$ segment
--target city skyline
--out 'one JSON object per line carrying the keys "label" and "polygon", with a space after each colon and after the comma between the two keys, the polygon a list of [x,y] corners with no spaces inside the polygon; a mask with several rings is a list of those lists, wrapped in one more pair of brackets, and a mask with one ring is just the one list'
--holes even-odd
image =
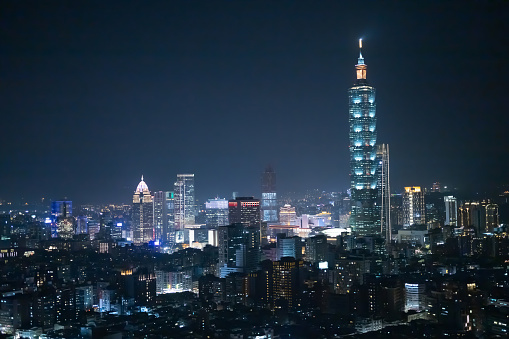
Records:
{"label": "city skyline", "polygon": [[0,136],[0,329],[0,338],[162,338],[244,338],[248,339],[506,337],[509,332],[509,142],[506,136],[506,93],[509,83],[507,2],[451,2],[239,1],[60,1],[5,1],[0,4],[0,97],[3,127]]}
{"label": "city skyline", "polygon": [[[400,192],[406,186],[428,186],[435,181],[470,191],[508,183],[504,171],[508,142],[504,135],[504,96],[509,70],[504,60],[508,46],[504,32],[508,25],[498,4],[461,5],[432,3],[422,4],[373,4],[369,7],[335,3],[307,4],[221,3],[223,6],[155,3],[142,9],[145,15],[132,21],[138,10],[134,4],[124,6],[112,1],[101,8],[77,4],[28,7],[20,3],[2,4],[5,47],[0,54],[0,67],[4,80],[0,93],[7,128],[1,136],[2,152],[7,159],[0,164],[1,199],[69,199],[82,202],[129,201],[137,178],[143,173],[155,190],[170,190],[176,173],[196,173],[196,196],[201,201],[217,195],[228,199],[233,191],[260,197],[259,174],[268,163],[278,171],[278,192],[312,190],[345,191],[349,185],[347,97],[344,93],[355,81],[350,67],[357,57],[355,39],[364,36],[373,82],[381,90],[377,113],[381,118],[377,128],[383,141],[391,145],[391,191]],[[134,143],[133,138],[140,130],[153,136]],[[144,161],[132,162],[132,154],[141,154]],[[352,14],[362,10],[362,24]],[[247,125],[243,117],[253,117]],[[435,18],[430,26],[429,14]],[[303,166],[307,162],[319,166]]]}

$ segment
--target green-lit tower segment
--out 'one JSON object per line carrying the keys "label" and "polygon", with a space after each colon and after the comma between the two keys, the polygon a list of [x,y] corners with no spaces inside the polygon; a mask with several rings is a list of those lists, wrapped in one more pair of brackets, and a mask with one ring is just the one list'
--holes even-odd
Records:
{"label": "green-lit tower segment", "polygon": [[[376,203],[377,199],[377,186],[376,135],[376,117],[375,88],[368,84],[366,78],[367,67],[361,52],[356,66],[357,79],[353,87],[349,88],[349,142],[351,172],[350,170],[351,188],[351,213],[350,224],[354,232],[359,235],[371,235],[380,234],[379,213]],[[362,48],[362,40],[359,40],[359,47]]]}

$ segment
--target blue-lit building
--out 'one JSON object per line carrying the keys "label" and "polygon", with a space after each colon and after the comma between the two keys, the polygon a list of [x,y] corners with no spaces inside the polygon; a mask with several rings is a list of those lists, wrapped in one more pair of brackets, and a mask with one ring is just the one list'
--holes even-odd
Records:
{"label": "blue-lit building", "polygon": [[[350,173],[351,189],[351,211],[350,224],[354,232],[359,235],[373,235],[381,233],[379,210],[377,203],[378,192],[377,187],[378,176],[377,172],[376,117],[375,88],[369,85],[366,78],[367,67],[361,52],[356,67],[356,82],[349,90],[349,144],[351,169]],[[359,40],[359,47],[362,48],[362,40]]]}
{"label": "blue-lit building", "polygon": [[52,201],[51,204],[51,213],[53,217],[54,221],[55,220],[59,217],[65,217],[72,216],[72,201],[68,201],[65,200],[61,201]]}
{"label": "blue-lit building", "polygon": [[262,220],[263,221],[274,223],[277,223],[279,219],[278,216],[277,195],[276,190],[276,173],[272,167],[268,166],[265,170],[262,175],[262,198],[261,202]]}

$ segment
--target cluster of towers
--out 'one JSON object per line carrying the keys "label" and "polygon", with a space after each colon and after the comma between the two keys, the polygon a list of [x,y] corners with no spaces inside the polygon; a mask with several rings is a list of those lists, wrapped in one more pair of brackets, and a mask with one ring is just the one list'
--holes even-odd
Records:
{"label": "cluster of towers", "polygon": [[[153,241],[160,241],[172,244],[183,242],[186,228],[195,225],[198,212],[195,197],[194,174],[178,174],[172,191],[160,191],[152,193],[142,177],[133,195],[132,216],[132,239],[135,244],[141,244]],[[272,223],[278,222],[278,210],[276,188],[276,174],[272,167],[268,166],[262,175],[262,201],[249,197],[234,197],[230,200],[216,198],[210,199],[205,203],[206,211],[206,225],[213,229],[235,223],[245,224],[247,219],[250,223],[260,224],[261,220]]]}
{"label": "cluster of towers", "polygon": [[133,242],[138,244],[161,240],[173,243],[178,242],[179,237],[182,237],[182,232],[185,225],[195,224],[196,207],[194,189],[194,174],[177,174],[177,179],[173,186],[175,191],[159,191],[152,194],[142,177],[133,196],[132,219],[132,238]]}

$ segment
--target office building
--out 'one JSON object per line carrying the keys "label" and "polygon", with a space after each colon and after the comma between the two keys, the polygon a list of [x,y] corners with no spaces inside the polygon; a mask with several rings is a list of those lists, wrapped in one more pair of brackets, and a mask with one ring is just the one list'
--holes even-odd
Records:
{"label": "office building", "polygon": [[241,272],[248,273],[256,270],[260,259],[260,227],[245,226],[241,223],[236,223],[226,226],[219,226],[218,231],[219,275],[222,277],[235,272]]}
{"label": "office building", "polygon": [[206,211],[206,223],[209,228],[217,229],[220,226],[225,226],[229,224],[228,213],[229,213],[228,204],[228,200],[224,199],[214,198],[216,199],[210,199],[205,203]]}
{"label": "office building", "polygon": [[165,204],[165,208],[162,212],[165,214],[165,218],[163,222],[163,233],[162,240],[171,243],[175,243],[175,228],[174,205],[174,191],[165,192],[165,198],[164,200]]}
{"label": "office building", "polygon": [[140,183],[139,183],[133,196],[132,217],[133,241],[137,244],[147,243],[154,239],[154,212],[153,199],[147,185],[144,181],[142,176]]}
{"label": "office building", "polygon": [[292,257],[296,259],[301,259],[303,255],[302,254],[302,242],[300,237],[296,236],[291,237],[287,237],[284,233],[277,235],[276,250],[277,248],[277,261],[284,257]]}
{"label": "office building", "polygon": [[235,199],[229,200],[228,204],[229,212],[229,223],[231,224],[240,223],[247,227],[248,226],[252,226],[260,228],[260,201],[252,197],[238,197]]}
{"label": "office building", "polygon": [[425,210],[424,195],[420,186],[415,186],[411,187],[405,187],[402,197],[403,209],[402,207],[403,215],[403,226],[408,227],[414,225],[420,225],[425,224]]}
{"label": "office building", "polygon": [[63,200],[61,201],[52,201],[51,204],[51,214],[53,218],[53,220],[55,220],[59,217],[64,217],[72,216],[72,201]]}
{"label": "office building", "polygon": [[270,165],[265,170],[262,175],[262,198],[261,202],[262,220],[267,222],[278,223],[277,204],[276,181],[276,173]]}
{"label": "office building", "polygon": [[87,234],[88,232],[88,220],[86,216],[81,215],[77,217],[77,225],[76,234]]}
{"label": "office building", "polygon": [[169,191],[159,191],[154,193],[154,235],[156,241],[171,241],[174,229],[173,224],[174,224],[173,217],[174,200],[173,196],[173,192]]}
{"label": "office building", "polygon": [[288,204],[285,204],[284,206],[280,208],[280,224],[283,225],[297,225],[297,219],[296,212],[295,208]]}
{"label": "office building", "polygon": [[390,202],[391,195],[390,191],[389,160],[389,147],[386,143],[377,145],[378,177],[378,203],[380,210],[380,224],[381,228],[380,231],[382,236],[386,239],[386,243],[391,243],[391,234],[392,230],[391,225],[391,200]]}
{"label": "office building", "polygon": [[426,223],[429,229],[435,228],[439,228],[445,224],[446,216],[445,203],[444,205],[445,199],[444,194],[437,190],[432,189],[425,192],[424,196],[425,210],[425,217]]}
{"label": "office building", "polygon": [[305,248],[305,254],[306,260],[310,262],[315,264],[319,262],[326,261],[328,260],[328,248],[329,246],[327,242],[327,236],[322,234],[306,239]]}
{"label": "office building", "polygon": [[174,226],[176,231],[183,231],[185,225],[191,225],[195,224],[196,207],[195,202],[194,174],[177,174],[177,179],[174,185]]}
{"label": "office building", "polygon": [[74,218],[71,216],[67,216],[69,217],[58,217],[56,224],[57,228],[57,233],[59,238],[70,239],[71,239],[76,232],[76,222]]}
{"label": "office building", "polygon": [[426,305],[425,292],[425,283],[405,283],[405,300],[406,298],[405,307],[405,312],[411,311],[411,310],[419,312],[425,309]]}
{"label": "office building", "polygon": [[166,192],[160,191],[154,193],[153,203],[154,205],[154,236],[155,240],[161,240],[163,232],[164,227],[165,213],[164,214]]}
{"label": "office building", "polygon": [[[376,117],[375,88],[369,85],[366,78],[367,67],[361,52],[356,67],[357,78],[354,86],[349,89],[349,145],[351,169],[350,173],[351,189],[351,214],[350,223],[352,231],[360,235],[381,234],[379,211],[377,204],[377,183],[378,179],[376,157]],[[362,48],[362,40],[359,40],[359,47]]]}

